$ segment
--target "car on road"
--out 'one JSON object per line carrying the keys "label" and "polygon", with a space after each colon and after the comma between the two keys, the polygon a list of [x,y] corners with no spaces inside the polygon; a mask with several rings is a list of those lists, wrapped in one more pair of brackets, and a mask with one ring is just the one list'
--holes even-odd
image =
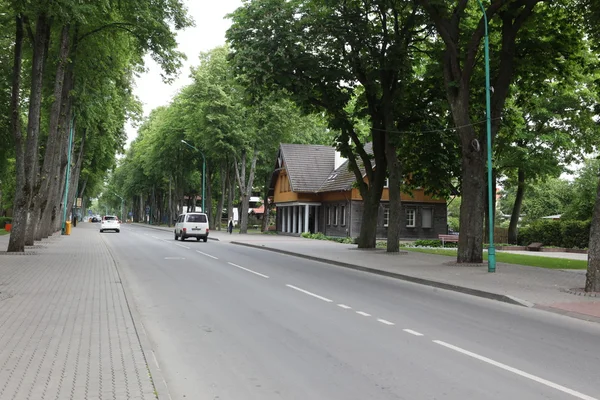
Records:
{"label": "car on road", "polygon": [[105,231],[110,230],[114,231],[118,233],[120,232],[120,222],[117,216],[107,215],[102,218],[100,229],[101,233]]}
{"label": "car on road", "polygon": [[207,215],[203,213],[193,212],[181,214],[177,219],[174,230],[174,239],[183,241],[188,238],[196,238],[197,241],[204,240],[202,241],[207,242],[209,233],[209,224]]}

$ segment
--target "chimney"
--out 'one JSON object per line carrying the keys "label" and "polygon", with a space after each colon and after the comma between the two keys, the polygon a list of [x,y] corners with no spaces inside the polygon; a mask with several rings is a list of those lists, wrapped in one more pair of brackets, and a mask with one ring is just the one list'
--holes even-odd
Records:
{"label": "chimney", "polygon": [[334,170],[337,170],[347,159],[343,157],[339,151],[335,151],[335,155]]}

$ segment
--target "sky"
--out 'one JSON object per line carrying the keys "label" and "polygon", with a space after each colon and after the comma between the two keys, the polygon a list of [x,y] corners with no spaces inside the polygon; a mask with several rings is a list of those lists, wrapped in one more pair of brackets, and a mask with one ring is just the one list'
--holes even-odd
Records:
{"label": "sky", "polygon": [[[177,33],[178,50],[186,54],[187,58],[179,72],[179,76],[170,84],[164,83],[160,76],[160,67],[147,56],[145,60],[147,72],[136,79],[135,95],[139,98],[143,105],[144,116],[149,115],[150,111],[159,106],[167,105],[178,91],[180,89],[191,82],[190,73],[190,67],[197,65],[200,52],[207,51],[225,43],[225,33],[230,25],[230,20],[224,17],[243,4],[241,0],[182,0],[188,10],[189,15],[195,22],[195,26]],[[127,146],[137,137],[137,128],[127,123],[126,130],[128,136]]]}

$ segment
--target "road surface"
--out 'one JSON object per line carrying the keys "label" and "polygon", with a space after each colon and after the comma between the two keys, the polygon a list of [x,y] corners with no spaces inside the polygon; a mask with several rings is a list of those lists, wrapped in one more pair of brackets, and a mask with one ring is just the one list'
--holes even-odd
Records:
{"label": "road surface", "polygon": [[123,225],[121,233],[102,233],[103,237],[117,261],[130,298],[135,304],[152,344],[155,360],[163,373],[172,399],[314,399],[333,400],[364,399],[600,399],[600,325],[533,309],[510,305],[275,253],[220,242],[174,241],[172,233],[141,227]]}

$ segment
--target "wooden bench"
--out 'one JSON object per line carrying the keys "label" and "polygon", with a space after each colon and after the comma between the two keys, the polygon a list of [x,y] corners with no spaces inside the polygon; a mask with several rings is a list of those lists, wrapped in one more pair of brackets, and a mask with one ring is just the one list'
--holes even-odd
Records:
{"label": "wooden bench", "polygon": [[453,243],[458,243],[459,239],[459,235],[449,235],[439,234],[438,237],[440,241],[441,239],[442,245],[443,248],[446,242]]}
{"label": "wooden bench", "polygon": [[541,247],[543,246],[543,243],[541,243],[535,242],[537,243],[532,243],[527,246],[527,250],[530,251],[541,251]]}

